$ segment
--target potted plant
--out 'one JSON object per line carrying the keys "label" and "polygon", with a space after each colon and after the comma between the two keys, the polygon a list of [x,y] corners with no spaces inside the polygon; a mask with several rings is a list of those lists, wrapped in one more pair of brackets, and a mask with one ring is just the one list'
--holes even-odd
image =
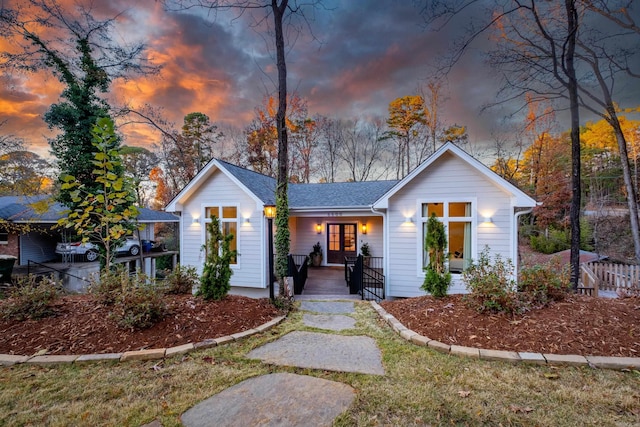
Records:
{"label": "potted plant", "polygon": [[309,255],[310,261],[312,266],[317,267],[321,265],[323,256],[322,253],[322,249],[319,241],[314,246],[312,251]]}
{"label": "potted plant", "polygon": [[364,242],[366,243],[363,243],[360,249],[360,253],[363,257],[363,261],[365,265],[369,265],[369,263],[371,255],[370,248],[368,242]]}

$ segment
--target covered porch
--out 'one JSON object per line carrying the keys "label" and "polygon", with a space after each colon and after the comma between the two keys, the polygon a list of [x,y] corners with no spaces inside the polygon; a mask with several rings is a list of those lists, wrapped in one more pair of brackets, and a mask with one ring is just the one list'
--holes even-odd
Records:
{"label": "covered porch", "polygon": [[337,299],[351,299],[380,300],[384,299],[384,288],[385,282],[381,267],[375,269],[373,265],[382,264],[382,259],[363,259],[362,256],[346,260],[343,266],[329,266],[300,268],[303,266],[296,265],[298,271],[305,271],[302,277],[295,277],[295,271],[293,279],[296,284],[295,298],[299,300],[304,299],[326,298]]}

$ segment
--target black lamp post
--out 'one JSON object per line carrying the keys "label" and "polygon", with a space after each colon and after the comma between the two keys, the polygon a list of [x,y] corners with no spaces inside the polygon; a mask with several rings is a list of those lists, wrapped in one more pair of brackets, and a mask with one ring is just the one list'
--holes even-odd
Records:
{"label": "black lamp post", "polygon": [[273,284],[274,280],[274,266],[273,235],[273,219],[276,215],[276,207],[272,205],[264,205],[264,214],[268,221],[268,259],[269,273],[268,271],[269,279],[269,292],[270,300],[274,301],[275,298],[274,293],[274,288]]}

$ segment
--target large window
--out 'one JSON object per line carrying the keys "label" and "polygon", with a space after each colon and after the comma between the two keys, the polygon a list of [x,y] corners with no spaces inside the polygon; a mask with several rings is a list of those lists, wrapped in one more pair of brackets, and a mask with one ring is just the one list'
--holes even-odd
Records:
{"label": "large window", "polygon": [[[207,207],[205,210],[205,223],[207,224],[211,222],[211,217],[214,216],[219,220],[222,232],[225,236],[233,233],[233,238],[230,243],[230,250],[237,250],[238,234],[238,230],[237,207],[233,206],[223,206],[221,207]],[[232,264],[237,264],[237,257],[232,258]],[[207,231],[205,231],[206,235],[206,240],[207,242],[209,237]]]}
{"label": "large window", "polygon": [[461,273],[470,265],[472,257],[472,206],[471,202],[431,202],[422,204],[421,212],[422,232],[423,263],[423,267],[428,266],[428,254],[424,249],[424,240],[426,236],[427,228],[427,221],[433,212],[444,225],[447,233],[448,246],[447,250],[450,256],[449,261],[449,271],[453,273]]}

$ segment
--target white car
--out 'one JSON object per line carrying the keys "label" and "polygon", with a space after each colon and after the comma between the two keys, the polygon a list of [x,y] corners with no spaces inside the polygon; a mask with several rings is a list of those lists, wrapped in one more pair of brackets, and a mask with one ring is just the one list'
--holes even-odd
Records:
{"label": "white car", "polygon": [[[71,243],[57,243],[55,253],[62,256],[76,255],[83,256],[86,260],[91,262],[97,260],[99,256],[99,251],[96,245],[89,242],[85,243],[79,242],[73,242]],[[118,255],[127,254],[125,255],[135,256],[139,254],[141,246],[139,240],[135,238],[129,237],[124,241],[122,245],[117,248],[116,253]]]}

